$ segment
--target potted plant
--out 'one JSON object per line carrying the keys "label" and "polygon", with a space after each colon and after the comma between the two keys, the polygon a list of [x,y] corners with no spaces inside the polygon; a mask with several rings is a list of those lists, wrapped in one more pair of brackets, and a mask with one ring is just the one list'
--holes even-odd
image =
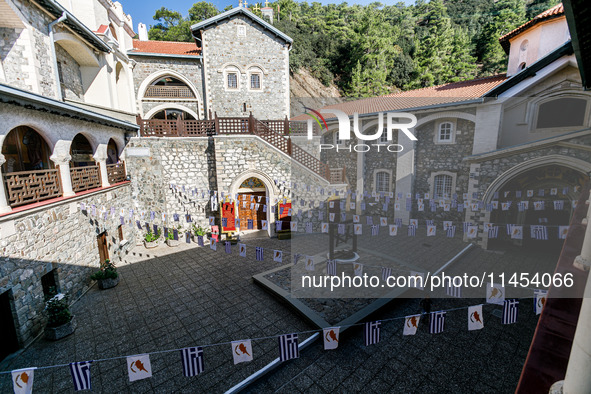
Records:
{"label": "potted plant", "polygon": [[197,236],[200,236],[205,237],[206,233],[206,231],[203,227],[193,224],[192,227],[193,232],[192,237],[194,242],[197,243]]}
{"label": "potted plant", "polygon": [[180,237],[182,233],[182,228],[179,224],[179,227],[176,229],[178,234],[177,240],[174,239],[174,229],[170,228],[168,231],[166,238],[166,244],[170,247],[176,247],[180,245]]}
{"label": "potted plant", "polygon": [[67,336],[73,333],[77,326],[76,322],[69,309],[69,297],[61,292],[47,298],[46,303],[46,309],[48,316],[48,321],[45,330],[45,338],[52,340],[58,340]]}
{"label": "potted plant", "polygon": [[154,248],[158,246],[159,240],[161,234],[161,230],[159,228],[157,233],[150,230],[144,235],[144,244],[146,248],[151,249],[149,248]]}
{"label": "potted plant", "polygon": [[100,289],[106,289],[114,287],[119,283],[119,279],[117,270],[114,264],[108,259],[106,259],[100,270],[92,275],[90,279],[98,281],[98,285]]}

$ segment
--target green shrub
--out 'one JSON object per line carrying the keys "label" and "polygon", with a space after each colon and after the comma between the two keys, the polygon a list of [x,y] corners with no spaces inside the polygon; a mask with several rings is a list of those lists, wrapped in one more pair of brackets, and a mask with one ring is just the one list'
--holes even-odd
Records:
{"label": "green shrub", "polygon": [[159,228],[157,233],[156,233],[150,230],[144,235],[144,238],[146,242],[153,242],[160,238],[161,232],[161,231]]}
{"label": "green shrub", "polygon": [[92,280],[117,279],[118,275],[115,265],[108,259],[107,258],[101,268],[101,270],[94,273],[91,277]]}
{"label": "green shrub", "polygon": [[50,298],[46,302],[46,310],[48,314],[48,320],[47,327],[57,327],[61,325],[65,324],[71,321],[72,317],[71,313],[69,309],[69,297],[63,293],[59,293]]}

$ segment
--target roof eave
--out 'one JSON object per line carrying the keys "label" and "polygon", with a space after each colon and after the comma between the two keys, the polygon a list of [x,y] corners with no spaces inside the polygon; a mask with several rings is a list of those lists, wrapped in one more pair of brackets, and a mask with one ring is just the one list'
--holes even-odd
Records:
{"label": "roof eave", "polygon": [[504,92],[513,87],[527,78],[533,76],[535,76],[538,71],[560,58],[566,55],[571,55],[573,52],[573,47],[570,40],[563,45],[528,67],[513,76],[483,95],[483,97],[497,97]]}
{"label": "roof eave", "polygon": [[111,53],[111,48],[103,41],[91,30],[81,22],[72,14],[60,4],[53,0],[34,0],[37,4],[58,19],[65,12],[68,18],[63,23],[65,24],[77,33],[96,49],[107,53]]}
{"label": "roof eave", "polygon": [[71,104],[66,103],[30,92],[15,88],[4,84],[0,84],[0,101],[42,111],[46,111],[60,115],[93,122],[113,127],[121,128],[132,131],[137,131],[139,126],[128,122],[105,115],[84,109]]}
{"label": "roof eave", "polygon": [[578,16],[583,17],[588,15],[588,9],[584,9],[587,4],[584,2],[580,3],[576,1],[568,0],[564,0],[563,3],[565,13],[570,34],[574,53],[578,64],[583,86],[587,90],[591,89],[591,59],[588,54],[586,58],[584,55],[583,46],[581,43],[581,35],[584,41],[588,41],[591,36],[591,31],[586,23],[577,23]]}
{"label": "roof eave", "polygon": [[146,52],[138,52],[131,50],[126,52],[128,56],[158,57],[174,58],[193,59],[201,59],[203,55],[193,55],[171,54],[154,53]]}

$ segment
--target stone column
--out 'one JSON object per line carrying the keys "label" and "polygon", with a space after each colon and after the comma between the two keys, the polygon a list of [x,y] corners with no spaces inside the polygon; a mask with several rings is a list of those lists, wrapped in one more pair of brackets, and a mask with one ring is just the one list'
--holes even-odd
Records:
{"label": "stone column", "polygon": [[2,187],[0,187],[0,213],[7,213],[13,211],[8,203],[6,192],[4,185],[2,170],[1,166],[6,162],[5,156],[0,154],[0,179],[2,182]]}
{"label": "stone column", "polygon": [[[409,139],[407,135],[402,130],[398,130],[398,141],[397,143],[403,146],[403,151],[397,153],[396,178],[395,197],[396,199],[398,193],[402,193],[402,199],[399,201],[401,205],[400,211],[395,211],[395,218],[401,218],[403,223],[408,225],[410,217],[410,212],[406,210],[406,202],[407,194],[412,192],[414,184],[415,168],[415,142]],[[412,129],[412,131],[414,135],[416,130]]]}
{"label": "stone column", "polygon": [[61,183],[63,195],[63,197],[70,197],[75,195],[72,186],[70,168],[69,164],[71,159],[70,150],[71,141],[60,140],[55,143],[53,152],[50,158],[59,169]]}
{"label": "stone column", "polygon": [[106,187],[110,186],[108,179],[107,169],[106,165],[107,153],[107,144],[99,144],[93,157],[96,162],[98,163],[100,171],[101,177],[101,181],[102,187]]}

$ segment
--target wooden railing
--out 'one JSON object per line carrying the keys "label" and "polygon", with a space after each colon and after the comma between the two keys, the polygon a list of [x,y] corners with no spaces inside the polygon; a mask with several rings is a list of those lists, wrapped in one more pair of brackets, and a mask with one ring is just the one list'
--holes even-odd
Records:
{"label": "wooden railing", "polygon": [[345,183],[345,167],[341,168],[330,168],[330,178],[329,176],[330,183],[336,184],[337,183]]}
{"label": "wooden railing", "polygon": [[51,169],[49,170],[25,171],[24,172],[8,173],[4,176],[4,180],[8,194],[8,201],[10,206],[14,207],[22,205],[29,204],[44,200],[62,196],[59,171],[58,169]]}
{"label": "wooden railing", "polygon": [[98,164],[94,166],[80,167],[71,168],[71,176],[72,188],[74,192],[78,192],[91,189],[98,188],[102,186],[99,167]]}
{"label": "wooden railing", "polygon": [[332,173],[329,167],[315,157],[291,142],[290,135],[307,135],[307,122],[292,122],[287,119],[259,121],[252,116],[246,117],[216,117],[210,120],[191,120],[187,121],[175,120],[146,120],[138,117],[138,123],[140,127],[140,136],[145,137],[175,137],[198,136],[227,135],[253,134],[258,136],[328,181],[335,178],[335,182],[340,183],[344,181],[344,169],[341,169],[342,174]]}
{"label": "wooden railing", "polygon": [[192,99],[196,97],[193,92],[190,88],[183,86],[149,86],[146,90],[144,97],[147,98],[162,98],[166,99],[175,98],[183,98]]}
{"label": "wooden railing", "polygon": [[126,177],[125,164],[123,163],[118,163],[116,164],[106,165],[109,184],[113,184],[125,181]]}

